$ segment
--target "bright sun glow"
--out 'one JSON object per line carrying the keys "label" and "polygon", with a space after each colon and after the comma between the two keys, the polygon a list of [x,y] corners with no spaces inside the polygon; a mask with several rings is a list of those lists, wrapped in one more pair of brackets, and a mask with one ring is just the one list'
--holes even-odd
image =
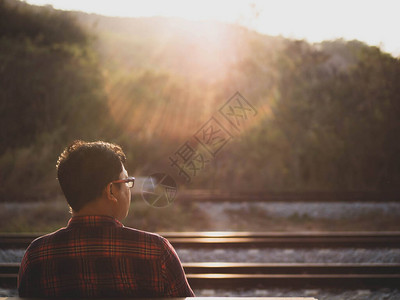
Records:
{"label": "bright sun glow", "polygon": [[58,9],[71,10],[77,10],[111,16],[139,17],[158,16],[174,16],[192,20],[212,19],[224,22],[237,23],[266,34],[283,36],[293,38],[306,39],[311,42],[317,42],[328,39],[343,38],[348,40],[357,39],[372,45],[381,46],[383,50],[390,52],[396,56],[400,55],[400,36],[398,32],[400,21],[398,14],[400,7],[400,1],[394,0],[353,0],[349,1],[339,0],[330,0],[326,1],[316,0],[252,0],[240,0],[236,1],[218,0],[203,0],[199,1],[177,0],[149,0],[145,1],[129,0],[27,0],[31,4],[44,5],[49,4]]}

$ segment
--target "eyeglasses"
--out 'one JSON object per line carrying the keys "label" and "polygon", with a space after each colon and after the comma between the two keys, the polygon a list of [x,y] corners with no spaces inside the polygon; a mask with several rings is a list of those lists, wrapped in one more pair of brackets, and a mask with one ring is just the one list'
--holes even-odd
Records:
{"label": "eyeglasses", "polygon": [[126,177],[128,178],[114,181],[110,182],[112,183],[126,183],[130,189],[131,188],[134,186],[135,178],[136,177]]}

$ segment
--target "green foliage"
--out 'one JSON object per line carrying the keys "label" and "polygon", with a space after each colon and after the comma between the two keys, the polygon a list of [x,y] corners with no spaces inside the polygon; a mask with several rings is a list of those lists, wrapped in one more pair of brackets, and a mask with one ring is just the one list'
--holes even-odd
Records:
{"label": "green foliage", "polygon": [[[235,180],[240,184],[242,178],[248,179],[239,187],[260,190],[379,190],[398,189],[399,183],[400,159],[398,154],[400,144],[398,139],[400,126],[399,117],[399,87],[400,61],[377,49],[355,41],[345,42],[340,40],[335,42],[326,42],[318,47],[312,46],[302,41],[288,41],[284,50],[280,52],[272,66],[276,71],[272,74],[277,74],[277,92],[274,100],[269,102],[273,113],[271,117],[265,119],[249,136],[246,143],[239,144],[238,154],[242,154],[246,163]],[[235,154],[236,160],[240,160],[240,156]]]}
{"label": "green foliage", "polygon": [[60,43],[77,44],[85,44],[88,40],[88,35],[82,30],[78,24],[74,22],[70,14],[63,13],[63,12],[54,10],[49,7],[40,7],[31,6],[19,1],[11,0],[0,0],[0,36],[15,39],[23,40],[27,38],[35,41],[35,43],[42,45],[51,45]]}
{"label": "green foliage", "polygon": [[[54,168],[57,155],[69,141],[79,138],[93,139],[107,135],[113,122],[103,122],[108,119],[107,104],[96,54],[89,43],[89,37],[69,15],[48,8],[40,9],[15,1],[1,1],[0,60],[0,169],[0,199],[29,199],[47,196],[58,192],[54,174]],[[18,188],[23,180],[25,189]]]}
{"label": "green foliage", "polygon": [[[236,26],[162,18],[112,18],[76,13],[59,12],[49,7],[36,7],[12,0],[0,0],[0,199],[29,199],[50,197],[58,192],[54,167],[57,155],[73,139],[104,139],[122,144],[128,156],[128,171],[145,176],[154,170],[173,172],[168,163],[168,157],[187,140],[238,90],[259,112],[255,124],[233,140],[187,188],[206,188],[247,191],[370,190],[398,189],[400,182],[400,123],[400,61],[376,47],[371,47],[358,41],[335,40],[313,45],[306,42],[262,35]],[[24,181],[24,189],[19,188],[20,181]]]}

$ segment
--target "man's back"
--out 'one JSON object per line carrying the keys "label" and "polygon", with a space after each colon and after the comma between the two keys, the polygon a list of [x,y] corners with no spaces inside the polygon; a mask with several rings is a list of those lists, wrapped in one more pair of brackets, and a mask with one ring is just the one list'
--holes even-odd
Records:
{"label": "man's back", "polygon": [[27,250],[22,262],[19,277],[19,296],[24,297],[117,297],[127,296],[134,297],[140,296],[145,297],[169,296],[182,297],[195,296],[188,284],[180,262],[174,250],[167,240],[157,235],[125,227],[114,218],[105,216],[84,216],[82,217],[73,217],[66,228],[40,238],[34,241]]}

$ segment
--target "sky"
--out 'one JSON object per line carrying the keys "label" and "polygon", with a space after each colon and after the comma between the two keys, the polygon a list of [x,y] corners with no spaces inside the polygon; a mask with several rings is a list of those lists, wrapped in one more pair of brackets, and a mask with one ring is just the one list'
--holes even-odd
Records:
{"label": "sky", "polygon": [[52,5],[55,9],[76,10],[110,16],[139,17],[162,16],[180,17],[190,20],[217,20],[222,22],[239,24],[262,33],[272,35],[281,35],[289,38],[304,39],[310,42],[317,42],[339,38],[347,40],[357,39],[371,45],[379,46],[383,51],[388,52],[395,56],[400,58],[400,0],[268,0],[140,0],[26,0],[25,2],[38,5]]}

